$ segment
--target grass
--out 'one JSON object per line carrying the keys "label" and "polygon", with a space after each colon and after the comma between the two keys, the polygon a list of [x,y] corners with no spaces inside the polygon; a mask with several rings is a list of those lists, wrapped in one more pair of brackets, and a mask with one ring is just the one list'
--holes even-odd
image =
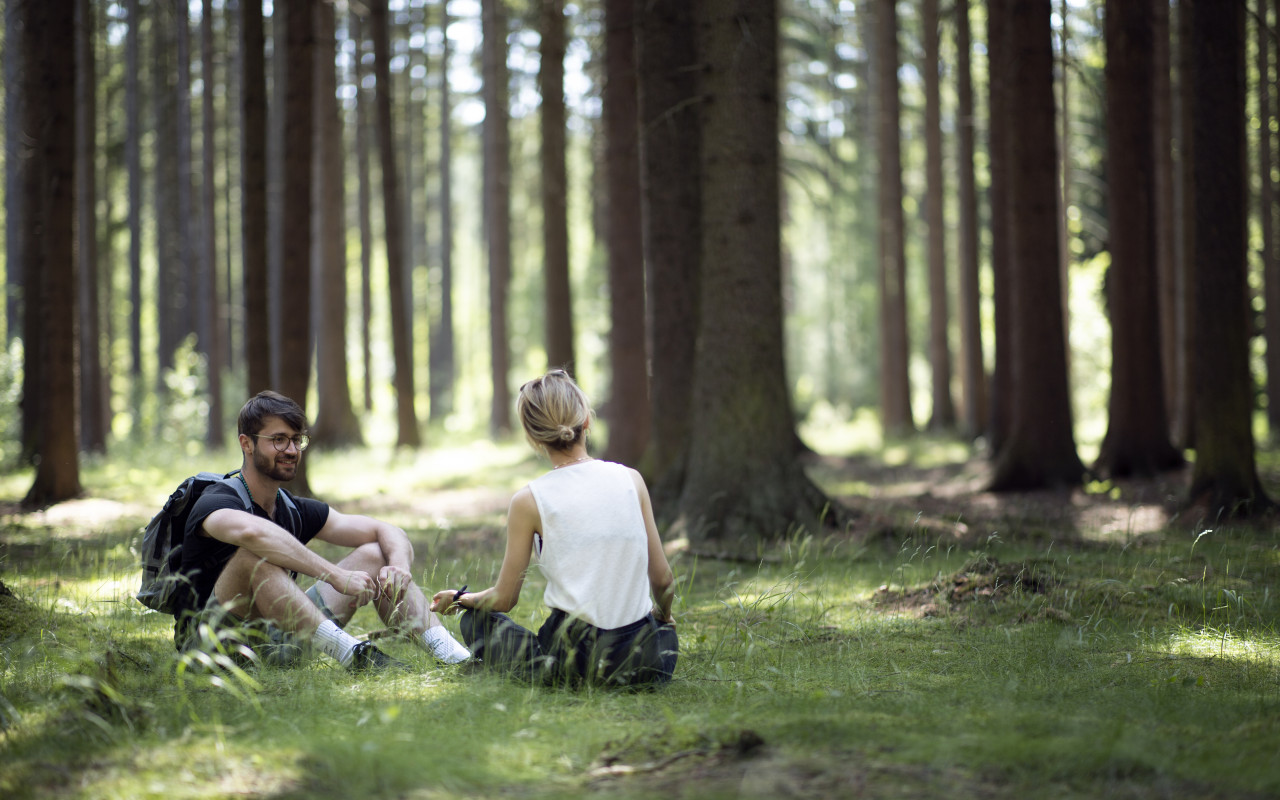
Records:
{"label": "grass", "polygon": [[[302,668],[241,670],[181,661],[171,646],[171,622],[131,601],[137,571],[130,546],[141,524],[182,476],[208,463],[132,472],[104,461],[89,468],[85,483],[116,510],[0,516],[0,577],[15,595],[0,598],[0,796],[8,798],[271,798],[668,797],[931,797],[1266,797],[1280,795],[1280,635],[1280,554],[1273,531],[1240,526],[1136,536],[1058,538],[1014,532],[965,539],[901,525],[894,536],[797,537],[770,550],[760,563],[727,562],[678,553],[680,660],[675,682],[660,692],[625,693],[536,689],[435,664],[405,642],[386,645],[415,671],[393,677],[352,677],[321,656]],[[429,588],[491,579],[501,556],[502,517],[510,491],[542,469],[518,447],[480,446],[392,460],[371,451],[316,456],[312,484],[345,510],[364,510],[397,520],[415,540],[419,578]],[[515,615],[528,625],[542,620],[541,584],[534,572]],[[21,476],[0,479],[1,496],[18,498]],[[351,625],[359,633],[377,627],[368,608]]]}

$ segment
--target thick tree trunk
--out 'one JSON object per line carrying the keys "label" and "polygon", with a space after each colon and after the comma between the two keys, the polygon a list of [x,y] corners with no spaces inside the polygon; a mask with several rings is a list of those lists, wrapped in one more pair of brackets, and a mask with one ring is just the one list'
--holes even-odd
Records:
{"label": "thick tree trunk", "polygon": [[949,340],[949,298],[946,261],[942,132],[941,115],[938,0],[923,0],[923,15],[926,159],[927,188],[926,193],[926,214],[928,222],[928,247],[930,314],[930,352],[932,407],[929,428],[935,430],[949,430],[955,427],[956,418],[951,389],[951,354]]}
{"label": "thick tree trunk", "polygon": [[645,291],[639,178],[637,89],[634,55],[634,21],[632,0],[605,0],[605,85],[603,91],[603,111],[609,191],[608,240],[610,307],[610,347],[611,387],[605,414],[609,422],[606,459],[637,466],[644,452],[649,431],[649,409],[645,322]]}
{"label": "thick tree trunk", "polygon": [[[455,374],[455,348],[453,314],[453,241],[452,164],[452,102],[448,80],[442,80],[440,87],[440,160],[439,164],[440,188],[440,276],[438,285],[434,286],[437,312],[430,335],[429,370],[430,417],[434,420],[442,420],[452,412]],[[441,0],[442,55],[441,59],[443,74],[448,76],[451,58],[451,48],[447,33],[450,23],[447,0]]]}
{"label": "thick tree trunk", "polygon": [[86,452],[104,453],[106,449],[107,419],[104,397],[104,377],[102,360],[96,206],[97,188],[95,139],[97,128],[95,43],[97,38],[96,21],[88,0],[75,0],[76,63],[75,86],[77,115],[76,120],[75,171],[76,177],[77,253],[79,304],[79,399],[80,445]]}
{"label": "thick tree trunk", "polygon": [[993,298],[994,358],[988,405],[989,417],[987,427],[988,449],[993,459],[998,456],[1008,438],[1012,423],[1013,363],[1013,336],[1011,285],[1011,218],[1009,192],[1010,170],[1010,144],[1013,127],[1009,116],[1011,69],[1011,43],[1009,37],[1009,9],[1014,0],[988,0],[988,54],[990,127],[988,136],[990,185],[989,190]]}
{"label": "thick tree trunk", "polygon": [[958,121],[956,125],[959,205],[959,267],[958,278],[962,396],[963,433],[970,438],[978,437],[987,427],[986,378],[984,363],[979,266],[978,206],[974,168],[975,136],[975,114],[971,72],[971,35],[968,0],[957,0],[955,7],[956,20]]}
{"label": "thick tree trunk", "polygon": [[[5,284],[4,317],[6,326],[3,341],[6,346],[14,339],[22,336],[24,321],[22,315],[24,270],[15,266],[22,263],[24,221],[21,214],[25,160],[21,132],[23,123],[22,70],[18,15],[21,6],[15,2],[6,2],[4,8],[4,45],[3,49],[5,133],[4,158],[5,184]],[[137,17],[135,8],[130,16],[129,36],[136,38]]]}
{"label": "thick tree trunk", "polygon": [[1008,30],[1013,68],[1008,103],[1009,118],[1018,120],[1019,134],[1010,137],[1009,204],[1018,211],[1011,222],[1012,244],[1011,296],[1012,306],[1012,416],[1009,436],[997,460],[991,486],[994,491],[1080,485],[1085,472],[1075,449],[1067,372],[1064,310],[1059,267],[1057,158],[1054,131],[1053,58],[1049,0],[1021,0],[1011,5]]}
{"label": "thick tree trunk", "polygon": [[827,499],[808,479],[797,460],[793,419],[783,354],[779,180],[777,8],[773,0],[742,0],[730,11],[699,3],[695,11],[703,69],[700,95],[704,98],[702,166],[702,263],[701,320],[695,366],[693,408],[688,465],[677,524],[695,541],[715,540],[723,547],[754,552],[756,540],[821,529]]}
{"label": "thick tree trunk", "polygon": [[881,318],[881,390],[882,424],[887,435],[901,435],[914,430],[908,368],[910,351],[907,324],[905,233],[902,198],[899,83],[898,78],[899,54],[895,0],[880,0],[876,7],[876,63],[879,170],[879,238]]}
{"label": "thick tree trunk", "polygon": [[1261,223],[1264,296],[1264,324],[1267,406],[1269,437],[1272,441],[1280,441],[1280,265],[1275,238],[1275,193],[1271,173],[1273,161],[1274,140],[1270,127],[1272,119],[1271,31],[1267,23],[1271,0],[1259,0],[1255,25],[1257,33],[1258,115],[1261,120],[1258,143],[1259,215]]}
{"label": "thick tree trunk", "polygon": [[[24,221],[28,225],[23,238],[26,268],[24,319],[37,321],[39,348],[25,353],[26,366],[36,357],[41,361],[34,395],[24,395],[24,408],[38,407],[38,463],[34,482],[22,504],[27,507],[44,507],[80,494],[76,415],[75,354],[75,323],[68,324],[68,309],[59,299],[75,282],[74,254],[75,186],[75,59],[66,57],[63,46],[74,39],[74,5],[72,0],[13,0],[19,2],[18,17],[22,22],[21,46],[24,72],[20,90],[25,98],[40,98],[40,102],[24,103],[24,132],[32,148],[26,168]],[[75,320],[73,299],[71,319]]]}
{"label": "thick tree trunk", "polygon": [[652,374],[650,385],[651,431],[643,468],[649,481],[656,511],[664,517],[675,503],[684,477],[684,463],[690,432],[692,388],[699,313],[699,254],[701,238],[700,135],[698,116],[697,51],[692,5],[683,0],[637,0],[637,60],[643,231]]}
{"label": "thick tree trunk", "polygon": [[503,436],[511,431],[511,395],[509,385],[509,356],[507,306],[511,268],[511,246],[510,199],[511,179],[507,68],[506,63],[507,18],[503,0],[481,0],[483,93],[486,112],[483,127],[483,196],[485,237],[487,244],[489,272],[490,360],[492,390],[489,428],[494,436]]}
{"label": "thick tree trunk", "polygon": [[274,387],[271,377],[271,353],[274,345],[270,337],[267,222],[267,109],[262,0],[240,0],[242,13],[241,27],[242,85],[241,211],[242,219],[245,338],[245,359],[247,363],[247,388],[249,396]]}
{"label": "thick tree trunk", "polygon": [[215,165],[215,116],[212,87],[215,83],[213,44],[212,0],[203,0],[200,30],[203,85],[209,89],[202,92],[202,116],[201,247],[198,276],[198,338],[200,349],[206,357],[209,407],[209,421],[206,431],[206,443],[211,447],[221,447],[226,441],[222,395],[222,376],[225,366],[224,351],[221,334],[222,298],[219,292],[217,248]]}
{"label": "thick tree trunk", "polygon": [[1176,271],[1175,172],[1173,139],[1170,8],[1165,0],[1154,0],[1152,60],[1153,78],[1152,101],[1154,169],[1155,244],[1164,400],[1166,415],[1172,430],[1178,393],[1180,364],[1177,354]]}
{"label": "thick tree trunk", "polygon": [[346,325],[347,321],[347,267],[344,166],[342,121],[337,97],[336,54],[336,21],[333,5],[319,4],[316,11],[315,84],[315,134],[313,208],[316,220],[312,233],[315,238],[315,274],[319,284],[316,294],[318,308],[317,341],[317,406],[314,431],[318,444],[328,447],[343,447],[362,444],[360,426],[351,401],[348,373]]}
{"label": "thick tree trunk", "polygon": [[561,367],[572,373],[575,368],[573,310],[571,298],[567,206],[566,136],[564,90],[564,64],[566,37],[563,0],[541,0],[539,21],[541,29],[539,85],[542,102],[540,119],[541,137],[541,164],[545,289],[545,319],[547,360],[550,367]]}
{"label": "thick tree trunk", "polygon": [[1197,207],[1194,258],[1195,331],[1194,368],[1197,379],[1195,395],[1196,459],[1190,491],[1191,502],[1206,505],[1209,519],[1251,515],[1272,506],[1257,477],[1252,429],[1253,383],[1249,368],[1248,295],[1245,238],[1244,63],[1245,33],[1243,5],[1209,3],[1199,0],[1191,5],[1193,30],[1191,74],[1196,155],[1193,170]]}
{"label": "thick tree trunk", "polygon": [[1155,170],[1153,111],[1153,4],[1108,0],[1105,14],[1107,139],[1109,151],[1107,176],[1110,244],[1112,260],[1108,280],[1110,317],[1112,329],[1112,379],[1108,412],[1109,424],[1096,465],[1099,472],[1111,476],[1150,475],[1181,465],[1183,459],[1170,442],[1163,392],[1156,265]]}

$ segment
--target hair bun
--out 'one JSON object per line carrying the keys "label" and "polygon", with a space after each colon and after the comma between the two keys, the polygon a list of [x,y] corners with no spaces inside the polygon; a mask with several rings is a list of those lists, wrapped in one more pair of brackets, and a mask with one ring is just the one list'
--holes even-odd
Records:
{"label": "hair bun", "polygon": [[561,424],[558,428],[557,435],[560,440],[566,442],[571,442],[576,438],[577,434],[573,427]]}

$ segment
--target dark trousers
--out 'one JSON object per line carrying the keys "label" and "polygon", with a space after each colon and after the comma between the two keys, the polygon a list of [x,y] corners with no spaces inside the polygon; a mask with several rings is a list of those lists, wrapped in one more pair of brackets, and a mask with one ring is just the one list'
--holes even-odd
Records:
{"label": "dark trousers", "polygon": [[651,614],[632,624],[614,629],[602,629],[580,620],[571,619],[564,611],[554,609],[537,634],[519,625],[503,613],[466,610],[460,620],[460,628],[465,644],[484,667],[507,672],[517,677],[550,685],[579,686],[585,684],[608,686],[639,686],[667,683],[673,675],[678,656],[678,640],[673,626],[660,624]]}

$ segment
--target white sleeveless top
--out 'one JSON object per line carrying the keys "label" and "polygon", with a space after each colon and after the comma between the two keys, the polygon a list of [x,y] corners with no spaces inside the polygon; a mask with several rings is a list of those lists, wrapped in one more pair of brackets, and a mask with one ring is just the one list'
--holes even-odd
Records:
{"label": "white sleeveless top", "polygon": [[545,604],[604,629],[613,629],[637,622],[652,611],[648,573],[648,539],[639,498],[629,468],[619,464],[596,460],[553,470],[529,483],[542,521],[542,543],[537,559],[547,582],[544,598]]}

